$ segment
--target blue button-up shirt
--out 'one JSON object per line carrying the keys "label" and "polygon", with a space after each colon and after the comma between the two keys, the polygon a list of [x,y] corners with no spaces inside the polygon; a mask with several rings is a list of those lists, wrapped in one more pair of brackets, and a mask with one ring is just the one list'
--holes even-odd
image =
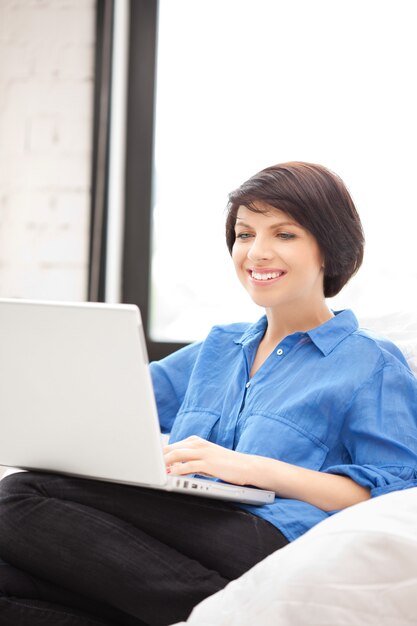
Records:
{"label": "blue button-up shirt", "polygon": [[[151,370],[162,431],[171,433],[171,443],[194,434],[239,452],[269,457],[314,470],[348,476],[361,485],[370,488],[373,495],[417,485],[417,381],[398,348],[390,342],[358,328],[357,320],[351,311],[345,309],[314,330],[288,335],[276,348],[251,379],[249,375],[256,351],[267,325],[265,315],[256,324],[236,324],[214,327],[204,342],[195,343],[151,365]],[[274,503],[262,506],[238,505],[271,522],[291,541],[331,514],[305,502],[277,496]]]}

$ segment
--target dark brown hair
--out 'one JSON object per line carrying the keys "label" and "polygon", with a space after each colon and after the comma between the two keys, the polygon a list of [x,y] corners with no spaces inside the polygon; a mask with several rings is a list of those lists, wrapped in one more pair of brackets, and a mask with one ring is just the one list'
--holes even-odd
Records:
{"label": "dark brown hair", "polygon": [[234,245],[236,216],[240,206],[244,206],[255,212],[267,212],[267,210],[254,205],[257,201],[281,210],[289,215],[301,226],[310,232],[316,239],[324,259],[324,297],[331,297],[337,294],[359,268],[363,260],[364,238],[361,222],[353,201],[344,183],[335,173],[320,165],[303,162],[288,162],[269,167],[256,174],[229,195],[226,224],[226,240],[230,254]]}

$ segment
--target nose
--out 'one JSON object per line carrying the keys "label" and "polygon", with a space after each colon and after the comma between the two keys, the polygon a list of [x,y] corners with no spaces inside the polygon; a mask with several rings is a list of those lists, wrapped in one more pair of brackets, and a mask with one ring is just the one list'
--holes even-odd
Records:
{"label": "nose", "polygon": [[260,236],[257,236],[252,239],[252,242],[248,250],[247,256],[251,261],[256,262],[254,261],[264,260],[272,258],[273,254],[273,250],[272,250],[268,239]]}

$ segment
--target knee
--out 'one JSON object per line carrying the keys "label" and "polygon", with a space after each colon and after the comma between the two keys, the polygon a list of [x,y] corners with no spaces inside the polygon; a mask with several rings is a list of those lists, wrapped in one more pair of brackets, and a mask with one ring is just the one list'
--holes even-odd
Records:
{"label": "knee", "polygon": [[[42,497],[36,479],[36,475],[29,472],[20,472],[9,475],[0,481],[0,558],[7,562],[14,563],[17,554],[24,554],[33,538],[33,525],[31,526],[33,511],[37,508]],[[11,577],[9,566],[0,561],[0,580],[3,585],[0,589],[4,594],[4,584]]]}
{"label": "knee", "polygon": [[3,478],[0,482],[0,544],[4,544],[4,538],[16,525],[20,518],[21,514],[27,512],[28,504],[38,499],[39,494],[39,489],[36,483],[36,475],[33,475],[29,472],[17,472]]}
{"label": "knee", "polygon": [[19,493],[23,490],[25,491],[30,483],[30,478],[31,472],[18,471],[5,476],[1,479],[0,484],[0,502],[2,497]]}
{"label": "knee", "polygon": [[28,471],[20,471],[20,470],[3,477],[0,481],[0,503],[5,497],[20,495],[24,496],[42,493],[42,485],[48,475],[44,473]]}

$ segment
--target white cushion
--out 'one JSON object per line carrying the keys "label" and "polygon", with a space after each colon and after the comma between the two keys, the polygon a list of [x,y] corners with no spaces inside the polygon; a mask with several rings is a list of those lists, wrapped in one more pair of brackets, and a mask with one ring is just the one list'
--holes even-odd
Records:
{"label": "white cushion", "polygon": [[376,316],[359,318],[360,326],[374,331],[384,336],[392,341],[400,348],[407,360],[415,376],[417,376],[417,311],[404,311],[402,312],[397,312]]}
{"label": "white cushion", "polygon": [[415,626],[417,606],[417,488],[390,493],[351,507],[327,519],[284,548],[272,554],[238,579],[229,583],[225,589],[208,598],[195,607],[187,621],[181,624],[206,626]]}

